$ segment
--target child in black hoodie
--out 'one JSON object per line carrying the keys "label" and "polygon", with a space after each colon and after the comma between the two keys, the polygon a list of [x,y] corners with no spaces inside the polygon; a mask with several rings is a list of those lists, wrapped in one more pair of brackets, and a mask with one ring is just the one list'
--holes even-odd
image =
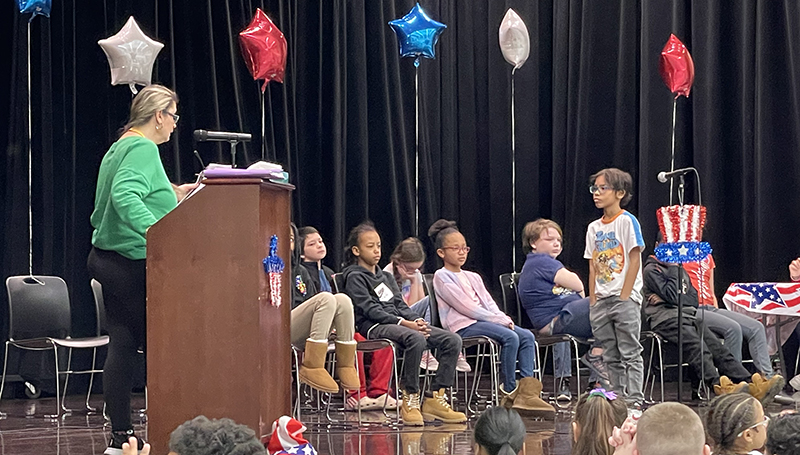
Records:
{"label": "child in black hoodie", "polygon": [[[354,304],[356,329],[368,339],[389,339],[406,352],[400,379],[400,387],[402,391],[401,416],[405,425],[423,425],[425,420],[440,420],[446,423],[461,423],[467,420],[465,414],[450,409],[444,390],[452,385],[458,355],[461,350],[461,339],[455,334],[429,325],[404,302],[401,292],[393,276],[377,267],[381,256],[381,245],[380,238],[373,224],[366,222],[354,227],[349,234],[347,255],[352,264],[344,269],[345,291],[351,298]],[[422,354],[425,349],[437,349],[440,365],[431,384],[432,393],[420,406],[419,377],[419,365]]]}

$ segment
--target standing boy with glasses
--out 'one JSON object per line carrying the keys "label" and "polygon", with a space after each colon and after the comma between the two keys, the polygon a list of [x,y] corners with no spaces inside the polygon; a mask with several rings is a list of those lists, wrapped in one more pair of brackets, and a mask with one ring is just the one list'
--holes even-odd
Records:
{"label": "standing boy with glasses", "polygon": [[641,324],[642,281],[641,252],[645,245],[638,219],[622,208],[632,200],[632,180],[631,175],[614,167],[600,171],[592,176],[590,190],[596,207],[603,210],[603,216],[588,226],[584,256],[589,262],[590,277],[589,282],[590,316],[593,334],[604,348],[603,358],[609,370],[612,388],[623,396],[631,409],[640,410],[643,403],[643,372],[642,347],[639,341]]}

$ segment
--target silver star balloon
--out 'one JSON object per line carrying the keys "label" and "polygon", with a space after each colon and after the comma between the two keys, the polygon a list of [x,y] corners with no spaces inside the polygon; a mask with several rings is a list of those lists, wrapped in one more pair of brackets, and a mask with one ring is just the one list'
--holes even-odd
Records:
{"label": "silver star balloon", "polygon": [[97,41],[108,58],[111,74],[111,85],[117,85],[128,84],[132,92],[136,95],[137,91],[135,84],[144,85],[150,85],[154,63],[157,56],[164,45],[146,36],[140,28],[132,15],[119,32],[111,37]]}

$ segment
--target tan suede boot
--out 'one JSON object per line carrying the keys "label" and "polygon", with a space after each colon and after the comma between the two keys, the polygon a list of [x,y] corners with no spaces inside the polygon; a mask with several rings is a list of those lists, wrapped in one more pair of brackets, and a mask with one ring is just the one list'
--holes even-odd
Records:
{"label": "tan suede boot", "polygon": [[340,389],[336,382],[324,368],[328,345],[328,341],[316,341],[308,339],[306,342],[303,358],[303,363],[298,372],[300,382],[307,384],[313,388],[326,393],[337,393]]}
{"label": "tan suede boot", "polygon": [[537,378],[531,377],[519,379],[517,388],[518,392],[511,408],[530,416],[551,419],[555,417],[555,408],[546,402],[541,398],[542,384]]}
{"label": "tan suede boot", "polygon": [[732,393],[750,393],[749,385],[745,382],[741,382],[735,385],[728,377],[724,375],[720,377],[719,384],[713,386],[714,391],[717,396]]}
{"label": "tan suede boot", "polygon": [[748,383],[750,394],[761,402],[763,406],[766,406],[772,402],[774,398],[783,388],[785,384],[784,378],[780,375],[776,374],[769,379],[769,380],[759,373],[754,373],[752,376],[752,383]]}
{"label": "tan suede boot", "polygon": [[335,345],[336,361],[336,372],[344,390],[358,390],[360,387],[360,380],[355,367],[356,351],[357,344],[355,341],[347,342],[336,341]]}
{"label": "tan suede boot", "polygon": [[500,392],[501,396],[500,405],[508,409],[512,409],[514,401],[518,394],[519,386],[510,392],[506,392],[501,383],[500,388]]}
{"label": "tan suede boot", "polygon": [[420,411],[420,394],[418,393],[412,394],[402,391],[402,401],[400,407],[400,413],[403,424],[410,426],[424,426],[424,420]]}
{"label": "tan suede boot", "polygon": [[451,408],[446,398],[445,389],[432,392],[433,397],[424,399],[422,407],[422,417],[428,421],[439,420],[445,423],[463,423],[467,421],[466,414],[455,411]]}

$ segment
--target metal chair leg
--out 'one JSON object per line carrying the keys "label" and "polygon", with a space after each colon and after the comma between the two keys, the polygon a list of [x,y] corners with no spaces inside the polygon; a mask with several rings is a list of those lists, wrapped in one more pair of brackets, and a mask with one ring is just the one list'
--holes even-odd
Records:
{"label": "metal chair leg", "polygon": [[92,372],[90,374],[90,380],[87,392],[85,404],[85,409],[89,412],[94,412],[98,411],[90,406],[90,399],[96,367],[96,362],[97,348],[93,348],[92,368]]}
{"label": "metal chair leg", "polygon": [[[8,354],[10,343],[7,341],[5,344],[5,351],[2,378],[0,381],[0,400],[2,400],[2,396],[4,389],[7,371]],[[0,417],[5,417],[8,415],[4,412],[0,412]]]}
{"label": "metal chair leg", "polygon": [[55,366],[55,372],[56,394],[56,401],[57,399],[56,408],[56,414],[51,416],[47,416],[45,417],[53,418],[57,419],[61,414],[61,410],[63,406],[61,401],[60,380],[59,375],[60,373],[59,368],[58,355],[58,351],[57,346],[53,343],[53,347]]}

